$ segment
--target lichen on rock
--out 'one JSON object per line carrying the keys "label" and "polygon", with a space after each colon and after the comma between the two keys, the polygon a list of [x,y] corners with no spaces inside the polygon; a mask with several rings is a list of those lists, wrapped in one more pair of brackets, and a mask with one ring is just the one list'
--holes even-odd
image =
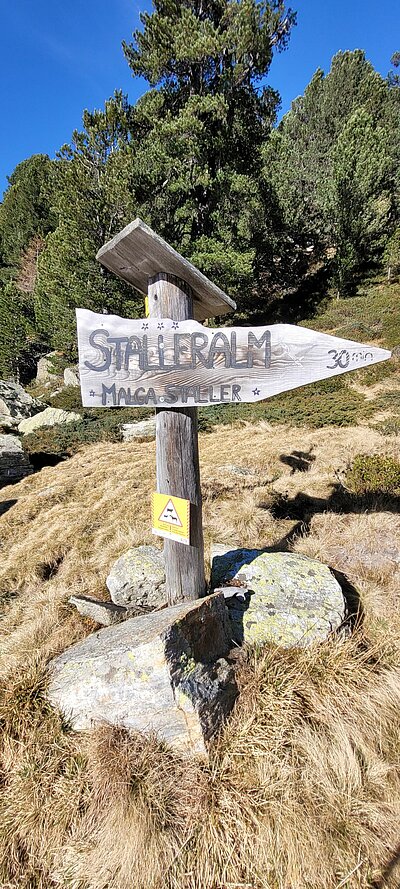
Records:
{"label": "lichen on rock", "polygon": [[305,645],[324,640],[331,633],[339,628],[346,616],[346,605],[341,587],[327,565],[303,555],[289,552],[277,553],[241,549],[228,551],[225,555],[218,555],[218,565],[213,568],[213,577],[220,582],[236,582],[247,588],[243,600],[235,596],[226,600],[232,626],[233,640],[237,643],[262,644],[273,642],[284,646]]}

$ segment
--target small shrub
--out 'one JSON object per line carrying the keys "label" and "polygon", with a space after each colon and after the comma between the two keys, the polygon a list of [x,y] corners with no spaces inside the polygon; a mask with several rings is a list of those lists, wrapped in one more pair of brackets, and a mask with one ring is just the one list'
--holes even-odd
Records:
{"label": "small shrub", "polygon": [[350,388],[340,376],[305,386],[275,396],[263,402],[248,404],[217,405],[199,410],[199,428],[207,432],[212,425],[227,424],[237,421],[256,422],[263,420],[272,423],[278,423],[317,428],[327,425],[345,426],[355,424],[360,417],[364,417],[366,412],[365,398]]}
{"label": "small shrub", "polygon": [[68,411],[81,412],[83,411],[82,405],[81,392],[80,387],[73,386],[63,387],[63,388],[49,400],[52,406],[52,407]]}
{"label": "small shrub", "polygon": [[400,496],[400,462],[390,456],[378,455],[357,455],[346,475],[346,486],[356,494],[380,494],[397,497]]}
{"label": "small shrub", "polygon": [[387,436],[396,436],[400,434],[400,418],[394,418],[392,417],[380,423],[375,424],[374,428],[378,430],[382,435]]}
{"label": "small shrub", "polygon": [[363,368],[356,372],[356,378],[360,384],[365,386],[380,382],[381,381],[398,372],[399,368],[399,361],[395,357],[390,359],[373,365],[367,368]]}

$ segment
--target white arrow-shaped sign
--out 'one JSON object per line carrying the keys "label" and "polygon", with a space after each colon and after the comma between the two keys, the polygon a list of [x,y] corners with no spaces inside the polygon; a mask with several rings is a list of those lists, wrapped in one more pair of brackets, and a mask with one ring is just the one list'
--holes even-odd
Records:
{"label": "white arrow-shaped sign", "polygon": [[367,366],[390,358],[391,353],[384,349],[339,338],[292,325],[280,324],[264,327],[239,327],[212,329],[193,321],[176,322],[169,319],[149,319],[129,320],[110,315],[102,315],[79,309],[77,315],[80,377],[83,406],[156,406],[163,407],[203,405],[226,403],[255,402],[303,385]]}

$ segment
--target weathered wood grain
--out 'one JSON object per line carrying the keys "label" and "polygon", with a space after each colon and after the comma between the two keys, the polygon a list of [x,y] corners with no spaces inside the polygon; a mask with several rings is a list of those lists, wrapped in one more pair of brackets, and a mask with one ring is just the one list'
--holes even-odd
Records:
{"label": "weathered wood grain", "polygon": [[184,296],[187,313],[191,311],[191,294],[186,285],[173,277],[169,283],[163,276],[150,286],[150,319],[128,320],[112,316],[97,315],[86,310],[77,310],[81,387],[84,406],[146,405],[171,408],[222,403],[254,402],[303,385],[363,367],[390,358],[390,351],[290,325],[275,325],[268,327],[212,329],[204,327],[192,320],[181,318],[181,301]]}
{"label": "weathered wood grain", "polygon": [[236,308],[235,302],[188,261],[183,257],[141,220],[137,218],[98,251],[96,258],[105,267],[143,293],[147,295],[148,279],[158,274],[163,273],[183,279],[191,287],[193,294],[193,312],[191,316],[199,321],[224,314]]}
{"label": "weathered wood grain", "polygon": [[[157,490],[161,493],[170,494],[188,500],[190,504],[190,546],[165,538],[164,547],[167,595],[170,606],[182,601],[196,599],[205,593],[204,552],[197,424],[197,408],[192,407],[171,409],[161,407],[156,410],[156,448]],[[148,291],[150,319],[162,319],[165,314],[177,323],[191,318],[193,307],[191,288],[178,278],[163,274],[150,279]]]}

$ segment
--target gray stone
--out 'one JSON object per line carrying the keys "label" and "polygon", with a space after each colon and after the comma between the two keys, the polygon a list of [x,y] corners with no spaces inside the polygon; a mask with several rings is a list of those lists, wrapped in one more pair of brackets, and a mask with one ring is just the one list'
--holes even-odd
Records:
{"label": "gray stone", "polygon": [[134,440],[139,441],[146,441],[154,439],[156,434],[156,420],[154,416],[136,423],[124,424],[122,426],[122,434],[124,442],[129,442]]}
{"label": "gray stone", "polygon": [[19,481],[34,471],[30,463],[28,455],[24,452],[20,441],[17,437],[7,434],[0,434],[0,486],[4,486]]}
{"label": "gray stone", "polygon": [[206,753],[206,743],[218,729],[233,705],[237,692],[233,669],[225,659],[230,647],[229,628],[223,596],[218,595],[170,607],[165,610],[128,620],[113,627],[102,629],[69,649],[50,663],[49,699],[53,705],[60,709],[76,730],[86,730],[103,721],[143,733],[155,732],[176,749],[189,753]]}
{"label": "gray stone", "polygon": [[232,625],[233,638],[236,643],[264,644],[270,642],[286,646],[303,646],[326,639],[330,633],[338,629],[346,617],[346,607],[341,587],[327,566],[314,559],[295,553],[270,553],[241,549],[215,557],[213,561],[213,589],[216,585],[215,578],[236,582],[247,588],[244,602],[239,600],[237,595],[226,600]]}
{"label": "gray stone", "polygon": [[57,408],[47,407],[46,409],[33,417],[21,421],[18,427],[19,431],[24,434],[28,434],[33,432],[40,428],[73,422],[76,422],[82,419],[81,415],[74,412],[68,412]]}
{"label": "gray stone", "polygon": [[245,466],[240,466],[233,464],[225,464],[220,467],[221,470],[224,470],[238,476],[242,476],[244,477],[251,476],[255,474],[255,470]]}
{"label": "gray stone", "polygon": [[167,596],[165,586],[165,568],[163,551],[151,545],[143,545],[129,550],[125,553],[114,563],[106,580],[107,587],[110,593],[112,601],[117,605],[132,606],[137,605],[153,609],[161,607],[167,603]]}
{"label": "gray stone", "polygon": [[128,609],[122,606],[116,605],[114,603],[106,602],[85,596],[71,596],[68,601],[72,605],[76,607],[78,611],[82,616],[90,618],[103,626],[110,626],[127,618],[129,615]]}
{"label": "gray stone", "polygon": [[246,600],[246,595],[249,591],[247,587],[242,587],[236,586],[230,585],[232,586],[223,586],[215,589],[214,592],[223,594],[225,599],[228,599],[236,596],[244,601]]}
{"label": "gray stone", "polygon": [[79,374],[79,370],[77,366],[73,367],[69,367],[65,368],[64,373],[64,383],[67,388],[69,386],[74,387],[79,387],[80,385]]}
{"label": "gray stone", "polygon": [[32,398],[19,384],[7,381],[0,381],[0,426],[7,429],[16,429],[21,421],[43,410],[43,403]]}
{"label": "gray stone", "polygon": [[36,378],[37,382],[43,383],[57,381],[61,375],[56,372],[52,359],[60,358],[60,352],[54,351],[39,359],[37,363],[37,371]]}

